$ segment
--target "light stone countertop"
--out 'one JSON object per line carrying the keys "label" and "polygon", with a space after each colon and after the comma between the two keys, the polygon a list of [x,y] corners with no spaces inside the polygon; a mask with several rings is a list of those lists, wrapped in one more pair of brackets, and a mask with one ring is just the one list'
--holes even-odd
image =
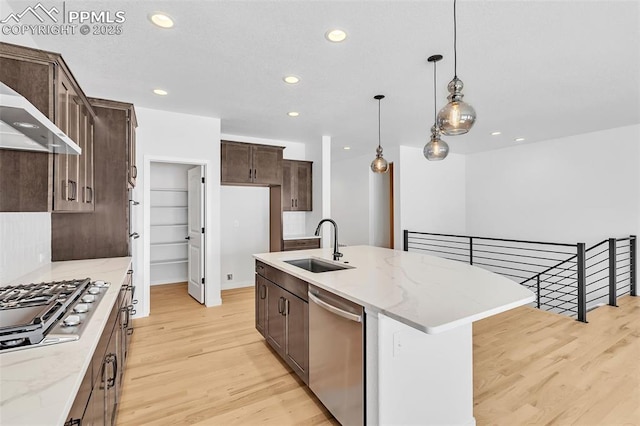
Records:
{"label": "light stone countertop", "polygon": [[333,250],[329,248],[255,254],[256,259],[310,283],[364,306],[367,310],[381,313],[428,334],[440,333],[511,309],[535,301],[535,296],[531,291],[509,279],[483,269],[466,264],[432,256],[369,246],[350,246],[339,249],[344,255],[339,263],[346,262],[355,268],[321,273],[313,273],[283,262],[289,260],[316,257],[331,261]]}
{"label": "light stone countertop", "polygon": [[285,235],[287,236],[283,236],[283,240],[287,241],[288,240],[293,240],[312,239],[320,239],[321,237],[322,236],[306,235]]}
{"label": "light stone countertop", "polygon": [[103,297],[81,337],[78,341],[61,343],[42,347],[31,348],[0,354],[0,424],[4,426],[15,425],[63,425],[70,410],[90,362],[113,305],[117,299],[121,285],[130,266],[131,257],[54,262],[38,269],[9,284],[14,284],[69,279],[90,278],[94,280],[104,280],[112,284]]}

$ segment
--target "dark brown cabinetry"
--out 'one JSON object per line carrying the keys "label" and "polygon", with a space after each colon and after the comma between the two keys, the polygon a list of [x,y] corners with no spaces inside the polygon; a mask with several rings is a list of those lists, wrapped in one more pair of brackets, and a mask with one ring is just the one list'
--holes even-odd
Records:
{"label": "dark brown cabinetry", "polygon": [[110,314],[78,393],[70,411],[65,425],[114,425],[121,389],[129,341],[133,328],[129,320],[133,307],[132,297],[133,291],[132,275],[131,270],[122,284],[120,294],[113,307]]}
{"label": "dark brown cabinetry", "polygon": [[90,98],[90,102],[96,113],[95,121],[93,154],[95,158],[93,170],[95,191],[98,196],[93,213],[72,215],[53,213],[52,218],[52,261],[66,260],[128,256],[130,252],[129,219],[130,204],[128,191],[131,167],[128,161],[130,146],[134,141],[136,121],[133,104]]}
{"label": "dark brown cabinetry", "polygon": [[231,185],[262,185],[266,186],[275,185],[282,185],[282,159],[283,147],[268,146],[226,141],[221,141],[221,183]]}
{"label": "dark brown cabinetry", "polygon": [[302,250],[309,249],[313,249],[320,248],[320,238],[306,238],[304,239],[292,239],[283,241],[283,251]]}
{"label": "dark brown cabinetry", "polygon": [[53,203],[53,210],[63,212],[92,211],[94,207],[94,160],[93,156],[94,140],[94,113],[84,97],[79,95],[79,90],[75,87],[74,83],[65,71],[63,66],[59,65],[56,69],[57,111],[55,124],[68,136],[79,145],[82,151],[82,155],[54,154]]}
{"label": "dark brown cabinetry", "polygon": [[261,262],[256,262],[256,327],[265,337],[267,341],[304,382],[308,384],[308,367],[309,363],[308,344],[308,316],[307,283]]}
{"label": "dark brown cabinetry", "polygon": [[85,96],[61,57],[56,54],[0,42],[0,81],[19,93],[66,133],[83,151],[82,155],[67,155],[0,149],[0,211],[92,211],[94,195],[92,184],[92,126],[94,113]]}
{"label": "dark brown cabinetry", "polygon": [[282,166],[283,168],[283,181],[282,188],[283,194],[282,198],[283,206],[283,211],[312,211],[312,162],[292,160],[283,160]]}

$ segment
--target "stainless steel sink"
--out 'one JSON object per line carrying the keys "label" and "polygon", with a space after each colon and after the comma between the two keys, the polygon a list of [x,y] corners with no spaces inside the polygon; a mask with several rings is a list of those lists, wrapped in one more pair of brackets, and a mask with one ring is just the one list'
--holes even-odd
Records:
{"label": "stainless steel sink", "polygon": [[314,273],[318,273],[341,270],[354,268],[352,266],[335,264],[315,258],[303,258],[305,259],[285,260],[284,262],[292,265],[306,270]]}

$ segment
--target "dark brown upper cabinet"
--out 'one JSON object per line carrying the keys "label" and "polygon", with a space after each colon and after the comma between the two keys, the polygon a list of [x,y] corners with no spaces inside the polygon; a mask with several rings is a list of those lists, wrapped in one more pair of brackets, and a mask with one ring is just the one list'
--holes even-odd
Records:
{"label": "dark brown upper cabinet", "polygon": [[283,160],[283,167],[282,202],[283,211],[312,211],[312,162],[292,160]]}
{"label": "dark brown upper cabinet", "polygon": [[221,184],[232,185],[251,185],[274,186],[282,185],[282,163],[283,147],[250,144],[237,142],[221,141]]}
{"label": "dark brown upper cabinet", "polygon": [[129,162],[131,133],[135,128],[135,113],[133,104],[101,99],[89,99],[96,114],[95,123],[95,166],[94,170],[95,180],[95,192],[101,195],[92,214],[73,215],[52,213],[52,261],[93,258],[118,257],[130,255],[129,211],[131,207],[129,200],[130,173],[132,169]]}
{"label": "dark brown upper cabinet", "polygon": [[22,95],[54,123],[82,148],[82,155],[53,154],[5,149],[0,149],[0,212],[64,211],[89,212],[94,210],[93,165],[93,125],[95,113],[61,56],[53,53],[0,42],[0,81]]}

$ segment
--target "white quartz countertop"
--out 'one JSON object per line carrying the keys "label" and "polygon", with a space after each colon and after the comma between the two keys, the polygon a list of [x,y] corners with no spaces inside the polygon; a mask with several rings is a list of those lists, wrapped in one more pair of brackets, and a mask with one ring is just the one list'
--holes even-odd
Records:
{"label": "white quartz countertop", "polygon": [[311,235],[312,236],[306,235],[285,235],[287,236],[283,236],[283,240],[292,240],[311,239],[319,239],[322,237]]}
{"label": "white quartz countertop", "polygon": [[4,426],[15,425],[63,425],[86,372],[113,305],[117,299],[121,285],[129,268],[131,257],[53,262],[30,273],[11,283],[12,284],[50,281],[55,280],[88,278],[107,281],[112,284],[99,304],[81,338],[77,341],[32,348],[0,354],[0,424]]}
{"label": "white quartz countertop", "polygon": [[367,309],[379,312],[429,334],[440,333],[508,310],[534,301],[534,294],[524,287],[506,278],[486,270],[463,263],[427,255],[369,246],[350,246],[339,249],[344,255],[340,263],[346,262],[355,268],[321,273],[313,273],[283,262],[287,260],[316,257],[331,261],[333,249],[321,249],[255,254],[255,258],[312,284],[346,298],[363,306]]}

